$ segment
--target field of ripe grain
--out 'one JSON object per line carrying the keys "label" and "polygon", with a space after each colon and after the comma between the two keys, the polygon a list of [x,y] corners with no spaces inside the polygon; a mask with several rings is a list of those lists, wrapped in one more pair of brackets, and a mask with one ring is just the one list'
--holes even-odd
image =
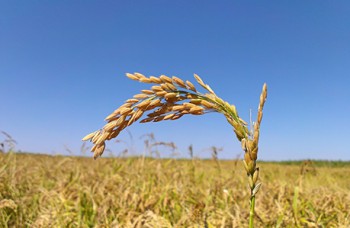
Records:
{"label": "field of ripe grain", "polygon": [[[97,160],[90,158],[5,153],[0,153],[0,227],[199,227],[247,227],[250,195],[242,161],[182,160],[165,160],[134,158],[101,158]],[[256,227],[350,227],[350,183],[349,179],[350,167],[349,163],[335,164],[307,164],[259,163],[262,186],[256,198]]]}

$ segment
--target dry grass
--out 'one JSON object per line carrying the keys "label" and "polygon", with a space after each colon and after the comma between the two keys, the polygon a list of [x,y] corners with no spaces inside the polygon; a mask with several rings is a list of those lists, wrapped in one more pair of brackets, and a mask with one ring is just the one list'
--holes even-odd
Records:
{"label": "dry grass", "polygon": [[7,151],[13,151],[15,147],[17,144],[16,140],[13,139],[11,135],[4,131],[0,131],[1,134],[0,135],[3,136],[4,140],[3,138],[0,142],[0,153],[3,153]]}
{"label": "dry grass", "polygon": [[[102,158],[97,161],[87,158],[1,153],[0,158],[0,227],[173,227],[204,227],[205,222],[210,227],[246,227],[249,208],[248,202],[249,194],[244,170],[237,161],[203,160],[167,160],[132,158]],[[317,172],[300,172],[301,165],[283,165],[275,163],[260,163],[261,179],[264,183],[257,198],[256,213],[257,217],[255,222],[257,227],[350,227],[350,186],[347,175],[350,171],[349,163],[343,167],[314,166]],[[220,176],[218,172],[217,161],[220,165]]]}

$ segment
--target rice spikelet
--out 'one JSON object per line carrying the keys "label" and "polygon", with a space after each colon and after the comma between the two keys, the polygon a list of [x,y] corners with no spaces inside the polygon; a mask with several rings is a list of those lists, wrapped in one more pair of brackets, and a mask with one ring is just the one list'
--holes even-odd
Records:
{"label": "rice spikelet", "polygon": [[[265,100],[266,100],[267,90],[266,84],[264,84],[258,109],[258,115],[257,120],[254,126],[254,134],[251,135],[247,128],[247,123],[239,117],[236,108],[216,95],[209,85],[205,84],[203,80],[196,74],[194,74],[195,80],[209,93],[200,93],[190,81],[185,81],[175,76],[169,77],[163,74],[159,77],[151,76],[148,78],[140,73],[127,73],[126,76],[130,79],[145,83],[152,83],[151,89],[145,89],[128,100],[112,113],[106,117],[107,124],[103,128],[105,132],[96,131],[85,136],[83,139],[85,141],[89,140],[96,144],[93,148],[96,157],[102,154],[104,149],[105,140],[109,140],[117,136],[124,128],[141,119],[140,123],[152,122],[156,122],[164,120],[173,120],[178,119],[185,115],[201,115],[210,112],[218,112],[224,114],[227,120],[233,127],[237,138],[242,142],[242,146],[248,155],[244,161],[249,164],[256,159],[260,125],[262,118],[262,111]],[[248,147],[248,141],[253,141],[254,148]],[[252,175],[254,172],[253,168],[246,171]],[[148,112],[147,117],[142,119],[143,113]]]}

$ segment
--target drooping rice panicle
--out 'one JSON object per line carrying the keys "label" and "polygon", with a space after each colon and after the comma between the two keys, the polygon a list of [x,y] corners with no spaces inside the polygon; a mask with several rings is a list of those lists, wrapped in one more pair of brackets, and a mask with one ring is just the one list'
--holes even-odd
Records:
{"label": "drooping rice panicle", "polygon": [[[94,145],[91,150],[94,154],[94,158],[101,156],[105,148],[105,141],[117,137],[121,131],[140,119],[140,123],[155,122],[178,119],[185,115],[202,115],[206,113],[213,112],[222,113],[232,126],[237,138],[241,143],[242,148],[245,152],[243,161],[249,180],[249,184],[251,192],[249,222],[249,227],[253,227],[255,195],[259,190],[261,183],[258,183],[259,175],[259,169],[256,165],[258,150],[258,144],[260,132],[260,126],[263,114],[262,111],[267,95],[267,87],[264,83],[259,103],[257,119],[252,127],[252,131],[248,131],[247,122],[240,118],[235,107],[217,96],[210,86],[206,84],[198,75],[194,74],[195,79],[208,93],[200,93],[191,82],[187,80],[186,82],[175,76],[170,77],[163,75],[157,77],[153,76],[147,77],[140,73],[127,73],[126,76],[131,79],[144,83],[150,83],[154,85],[149,89],[141,90],[141,93],[135,95],[112,113],[105,118],[107,124],[101,129],[85,136],[82,140],[90,140]],[[148,111],[147,117],[141,118]]]}
{"label": "drooping rice panicle", "polygon": [[[104,145],[105,141],[117,137],[120,132],[126,127],[140,119],[140,123],[151,122],[157,122],[165,120],[176,120],[187,114],[196,115],[201,115],[210,112],[218,112],[224,114],[228,121],[233,127],[238,139],[248,138],[249,134],[247,127],[243,125],[234,106],[224,101],[216,95],[214,91],[196,74],[194,76],[196,80],[208,93],[200,93],[190,81],[185,81],[178,77],[174,76],[170,77],[163,75],[157,77],[153,76],[147,77],[140,73],[127,73],[126,76],[131,79],[144,83],[150,83],[154,85],[149,89],[141,90],[141,93],[134,95],[133,98],[126,100],[124,104],[106,117],[107,124],[101,129],[92,135],[88,134],[83,140],[89,140],[96,144],[92,149],[95,159],[103,153],[102,145]],[[146,117],[142,118],[145,113],[150,111]]]}

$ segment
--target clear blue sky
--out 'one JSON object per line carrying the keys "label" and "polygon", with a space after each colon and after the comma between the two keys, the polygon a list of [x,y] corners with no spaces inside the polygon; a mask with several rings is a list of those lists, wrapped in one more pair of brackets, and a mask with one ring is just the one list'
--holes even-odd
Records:
{"label": "clear blue sky", "polygon": [[[259,158],[265,160],[308,159],[337,159],[350,160],[350,151],[348,143],[350,139],[350,1],[138,1],[0,1],[0,130],[8,132],[18,141],[17,150],[45,153],[65,153],[65,145],[78,155],[82,137],[104,125],[104,118],[131,96],[148,87],[125,77],[125,72],[140,72],[146,75],[174,75],[194,82],[193,73],[200,75],[222,98],[235,105],[243,119],[248,120],[250,108],[255,115],[262,86],[265,81],[269,89],[261,132]],[[222,115],[214,113],[202,116],[186,116],[179,120],[153,124],[134,124],[129,129],[133,136],[136,150],[143,151],[141,135],[153,132],[158,140],[175,142],[183,156],[187,156],[187,146],[193,144],[196,156],[210,157],[209,147],[214,146],[225,148],[218,157],[233,158],[242,151],[230,126]],[[107,145],[118,154],[124,146],[113,141]],[[125,131],[119,138],[128,141],[128,135]]]}

